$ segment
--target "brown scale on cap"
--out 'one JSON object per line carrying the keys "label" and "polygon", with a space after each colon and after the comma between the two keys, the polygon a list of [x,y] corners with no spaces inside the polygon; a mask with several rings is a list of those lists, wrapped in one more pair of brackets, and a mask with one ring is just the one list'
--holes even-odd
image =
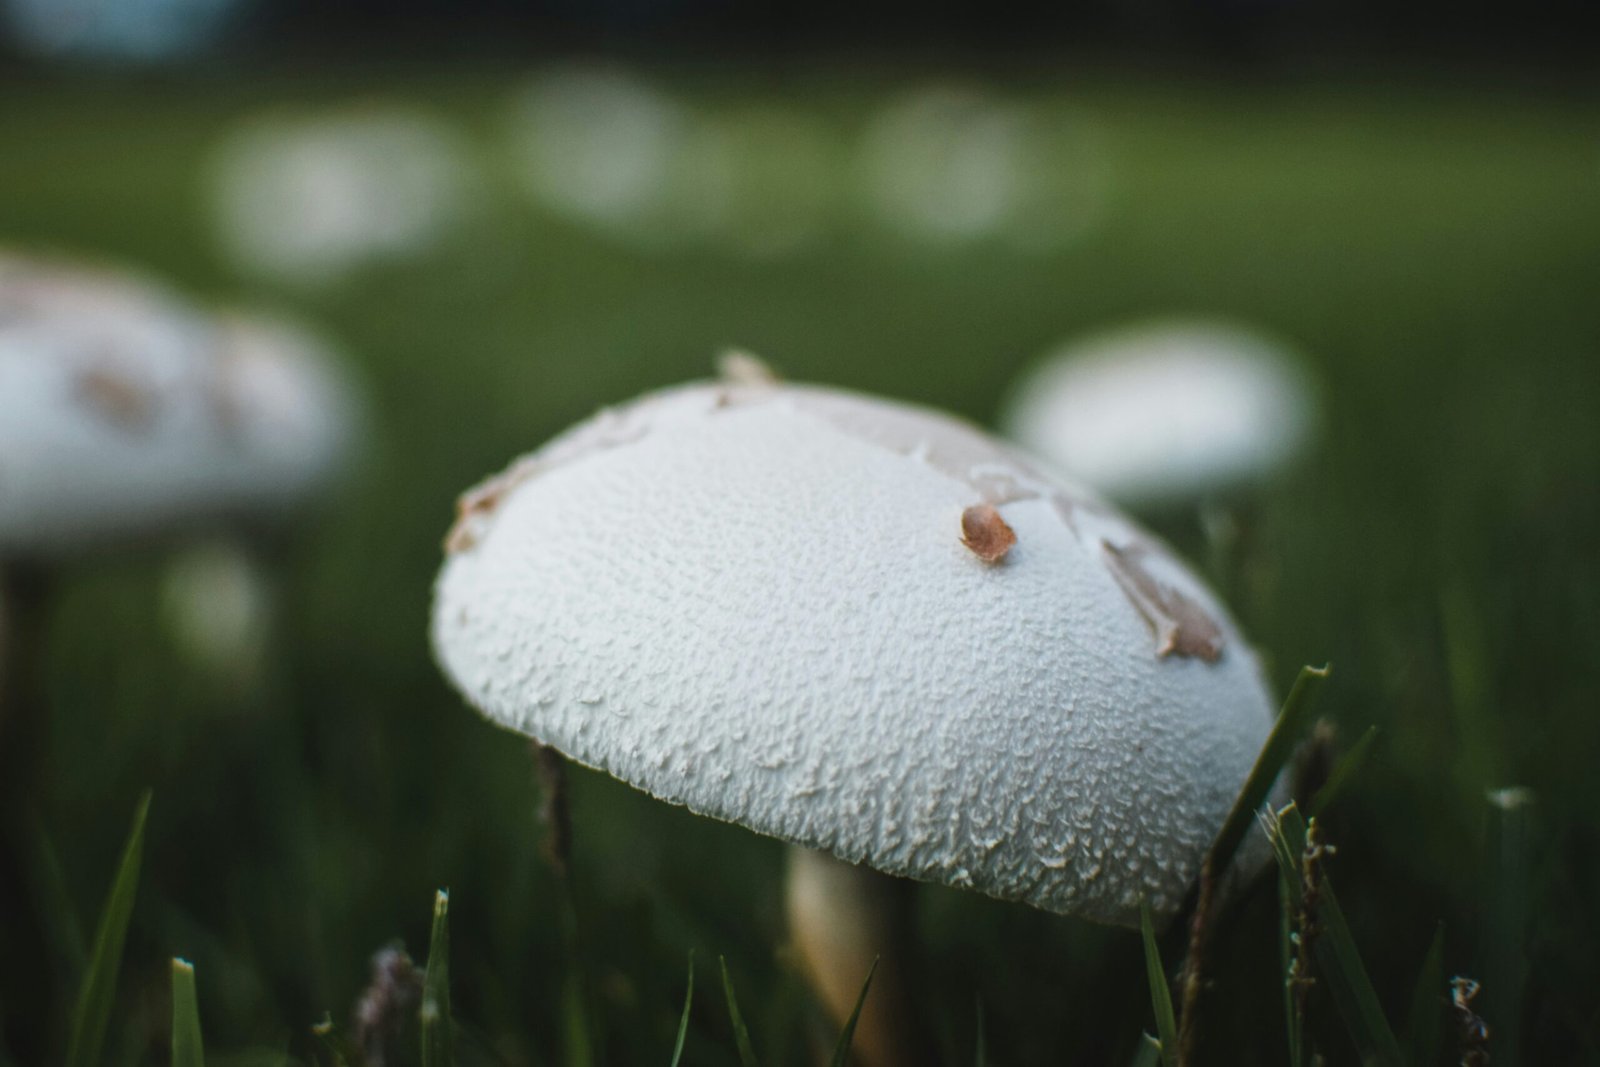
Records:
{"label": "brown scale on cap", "polygon": [[477,543],[481,520],[491,516],[509,492],[536,473],[536,464],[529,459],[514,464],[511,468],[480,483],[461,494],[456,501],[456,518],[444,540],[445,552],[452,554],[470,549]]}
{"label": "brown scale on cap", "polygon": [[127,432],[141,432],[148,429],[155,415],[158,398],[149,386],[114,366],[100,365],[87,368],[76,376],[73,387],[75,398],[107,421]]}
{"label": "brown scale on cap", "polygon": [[992,503],[979,503],[963,510],[961,521],[963,544],[985,563],[994,564],[1002,560],[1017,541],[1016,533],[1004,520]]}
{"label": "brown scale on cap", "polygon": [[1155,632],[1158,657],[1176,655],[1214,663],[1222,656],[1224,641],[1221,628],[1198,603],[1178,590],[1159,581],[1146,570],[1143,562],[1148,550],[1138,544],[1122,550],[1103,539],[1101,543],[1113,575],[1138,610]]}
{"label": "brown scale on cap", "polygon": [[741,386],[771,387],[779,382],[779,377],[770,366],[758,357],[742,349],[731,348],[722,352],[718,357],[716,365],[719,379],[726,384]]}

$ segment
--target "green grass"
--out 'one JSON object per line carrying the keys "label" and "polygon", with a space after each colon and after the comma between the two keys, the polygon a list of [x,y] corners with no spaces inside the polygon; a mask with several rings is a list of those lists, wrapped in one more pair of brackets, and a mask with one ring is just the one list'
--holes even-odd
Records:
{"label": "green grass", "polygon": [[175,957],[172,962],[172,996],[171,1067],[204,1067],[204,1052],[193,965]]}
{"label": "green grass", "polygon": [[[589,771],[573,771],[574,897],[585,921],[581,959],[564,931],[564,888],[538,856],[537,795],[524,744],[465,710],[433,668],[425,632],[430,586],[455,492],[604,403],[707,372],[715,351],[743,344],[792,377],[879,391],[991,420],[1013,375],[1058,339],[1140,315],[1184,312],[1237,316],[1299,340],[1326,387],[1324,440],[1294,477],[1235,507],[1242,532],[1226,595],[1284,692],[1300,662],[1339,663],[1318,709],[1353,740],[1374,723],[1383,734],[1319,818],[1339,852],[1328,864],[1342,914],[1385,1019],[1404,1022],[1441,919],[1440,972],[1483,979],[1482,1011],[1499,1039],[1497,967],[1531,1014],[1520,1030],[1522,1063],[1600,1062],[1589,994],[1600,936],[1600,805],[1594,804],[1600,545],[1600,147],[1594,93],[1445,81],[1301,78],[1261,85],[1026,70],[994,75],[997,91],[1092,118],[1109,165],[1111,197],[1102,226],[1057,253],[911,247],[851,216],[821,246],[786,260],[748,261],[709,250],[639,253],[538,212],[521,201],[497,146],[511,77],[482,71],[308,70],[283,75],[75,82],[12,77],[0,87],[0,234],[139,261],[209,299],[286,304],[340,341],[371,392],[373,441],[365,470],[283,560],[285,614],[267,683],[242,698],[183,659],[158,622],[160,559],[102,560],[66,576],[50,629],[51,766],[41,817],[60,869],[40,875],[66,916],[93,916],[138,795],[157,790],[115,998],[104,1001],[107,1064],[166,1062],[168,958],[180,951],[201,976],[208,1058],[256,1048],[332,1060],[309,1028],[326,1013],[344,1029],[372,953],[398,936],[419,956],[431,937],[424,899],[449,884],[450,986],[460,1062],[481,1045],[511,1064],[567,1062],[574,997],[603,1037],[605,1063],[667,1063],[684,1017],[683,960],[691,949],[727,958],[764,1065],[800,1065],[808,1040],[833,1045],[785,954],[777,845],[654,802]],[[208,149],[233,122],[269,106],[310,108],[375,95],[418,103],[464,131],[488,174],[476,222],[427,256],[363,272],[326,291],[273,290],[232,272],[210,235],[201,197]],[[975,1044],[974,997],[984,1005],[984,1052],[991,1063],[1131,1062],[1150,1006],[1139,937],[934,888],[918,894],[919,1002],[946,1060],[966,1062]],[[1275,895],[1265,882],[1240,897],[1212,962],[1201,1062],[1284,1063]],[[751,69],[659,69],[663,83],[712,111],[791,102],[847,138],[907,76],[829,65],[778,77]],[[714,1067],[740,1063],[732,1022],[705,994],[687,1021],[685,1058]],[[1318,1000],[1305,1023],[1306,1047],[1353,1056],[1338,1008]],[[1482,796],[1512,784],[1531,788],[1537,811],[1489,824]],[[1193,514],[1148,517],[1191,559],[1206,546]],[[62,1036],[41,1062],[64,1055],[74,982],[51,980]],[[48,972],[76,977],[65,951]]]}
{"label": "green grass", "polygon": [[436,892],[420,1016],[422,1037],[421,1058],[423,1067],[453,1067],[455,1060],[450,994],[449,962],[448,891],[442,890]]}
{"label": "green grass", "polygon": [[101,913],[94,942],[72,1015],[65,1061],[67,1067],[94,1067],[101,1062],[121,968],[128,930],[138,890],[151,795],[147,790],[137,804],[130,833]]}
{"label": "green grass", "polygon": [[1141,899],[1141,930],[1145,963],[1157,1033],[1155,1041],[1162,1067],[1178,1067],[1178,1031],[1167,973],[1162,962],[1151,915],[1147,904]]}

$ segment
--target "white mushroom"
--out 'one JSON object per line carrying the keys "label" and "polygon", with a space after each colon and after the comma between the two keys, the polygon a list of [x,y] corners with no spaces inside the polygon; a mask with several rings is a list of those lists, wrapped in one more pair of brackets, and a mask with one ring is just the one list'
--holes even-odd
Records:
{"label": "white mushroom", "polygon": [[[1176,910],[1266,735],[1274,710],[1256,659],[1221,605],[1184,566],[1131,522],[1081,489],[1048,476],[1012,449],[941,413],[829,389],[759,382],[694,384],[650,395],[577,426],[464,497],[436,591],[432,634],[439,662],[469,701],[487,715],[660,798],[888,874],[943,883],[1107,923],[1136,924],[1142,897],[1161,915]],[[819,880],[850,883],[797,862],[796,893]],[[865,965],[838,978],[839,964],[814,958],[810,966],[858,987]],[[802,951],[830,940],[826,931],[798,929]],[[827,910],[791,902],[797,922]]]}
{"label": "white mushroom", "polygon": [[353,398],[321,349],[285,327],[259,320],[207,318],[158,288],[45,262],[29,265],[14,257],[0,261],[0,559],[55,559],[91,548],[156,538],[239,517],[273,516],[330,483],[348,459],[355,426]]}
{"label": "white mushroom", "polygon": [[247,272],[303,287],[331,283],[366,265],[405,259],[439,243],[470,214],[476,185],[468,149],[459,134],[440,120],[393,105],[371,104],[310,116],[268,114],[248,119],[216,148],[210,192],[218,239],[229,258]]}
{"label": "white mushroom", "polygon": [[885,104],[862,132],[858,164],[866,205],[873,216],[904,237],[920,243],[952,243],[999,239],[1027,251],[1052,251],[1089,232],[1105,217],[1110,167],[1093,122],[1077,110],[1043,110],[998,99],[985,92],[955,85],[934,84],[905,92]]}
{"label": "white mushroom", "polygon": [[574,220],[601,226],[620,236],[637,236],[662,224],[692,121],[688,110],[635,75],[608,67],[573,66],[548,69],[521,90],[513,104],[510,127],[511,147],[528,191],[547,209]]}
{"label": "white mushroom", "polygon": [[[200,532],[271,529],[290,509],[331,486],[350,458],[357,420],[351,392],[324,352],[297,331],[259,319],[216,319],[191,308],[164,288],[134,276],[74,266],[64,262],[0,253],[0,572],[41,576],[80,554],[150,543],[192,542]],[[0,698],[0,736],[24,728],[10,711],[28,663],[11,662]],[[8,763],[28,758],[0,738],[0,754]],[[0,591],[17,583],[0,579]]]}
{"label": "white mushroom", "polygon": [[1216,322],[1156,322],[1092,336],[1052,353],[1018,383],[1001,421],[1009,436],[1118,502],[1145,505],[1195,501],[1208,493],[1262,480],[1293,460],[1311,436],[1315,413],[1311,385],[1297,358],[1282,343],[1257,332]]}

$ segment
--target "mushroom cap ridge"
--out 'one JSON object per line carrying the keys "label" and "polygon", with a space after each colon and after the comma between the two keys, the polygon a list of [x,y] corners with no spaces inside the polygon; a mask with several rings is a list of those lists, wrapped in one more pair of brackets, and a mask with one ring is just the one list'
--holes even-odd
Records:
{"label": "mushroom cap ridge", "polygon": [[[1175,911],[1269,730],[1274,710],[1257,662],[1220,605],[1158,542],[1084,491],[1041,474],[1020,454],[947,415],[839,391],[790,385],[693,384],[649,395],[582,423],[467,495],[436,590],[432,633],[437,657],[460,691],[485,714],[657,797],[852,862],[1113,924],[1136,925],[1141,895],[1159,912]],[[988,502],[1016,533],[1016,545],[996,564],[982,560],[960,540],[965,509]],[[1213,626],[1221,649],[1208,659],[1162,638],[1160,608],[1177,602]]]}

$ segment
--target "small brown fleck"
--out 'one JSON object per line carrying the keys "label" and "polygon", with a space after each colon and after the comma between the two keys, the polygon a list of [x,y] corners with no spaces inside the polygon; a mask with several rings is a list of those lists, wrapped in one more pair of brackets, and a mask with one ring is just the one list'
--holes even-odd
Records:
{"label": "small brown fleck", "polygon": [[1007,524],[993,505],[986,503],[969,506],[963,511],[961,520],[963,544],[985,563],[994,564],[1000,562],[1017,542],[1015,531]]}
{"label": "small brown fleck", "polygon": [[121,430],[135,434],[148,430],[155,415],[157,397],[149,386],[116,367],[100,365],[87,368],[77,375],[73,387],[75,398]]}
{"label": "small brown fleck", "polygon": [[456,503],[456,518],[447,534],[444,544],[446,551],[451,554],[472,548],[477,541],[476,519],[490,515],[498,506],[507,487],[503,478],[497,476],[470,489],[460,495]]}
{"label": "small brown fleck", "polygon": [[1138,544],[1122,550],[1103,539],[1101,543],[1113,575],[1138,611],[1156,633],[1158,658],[1173,655],[1195,658],[1214,664],[1222,655],[1224,640],[1221,628],[1196,601],[1174,588],[1159,581],[1146,570],[1143,561],[1149,550]]}
{"label": "small brown fleck", "polygon": [[530,460],[523,461],[467,490],[456,499],[456,518],[445,538],[444,545],[446,552],[452,554],[470,549],[476,544],[482,520],[493,514],[507,494],[536,473],[536,465]]}

